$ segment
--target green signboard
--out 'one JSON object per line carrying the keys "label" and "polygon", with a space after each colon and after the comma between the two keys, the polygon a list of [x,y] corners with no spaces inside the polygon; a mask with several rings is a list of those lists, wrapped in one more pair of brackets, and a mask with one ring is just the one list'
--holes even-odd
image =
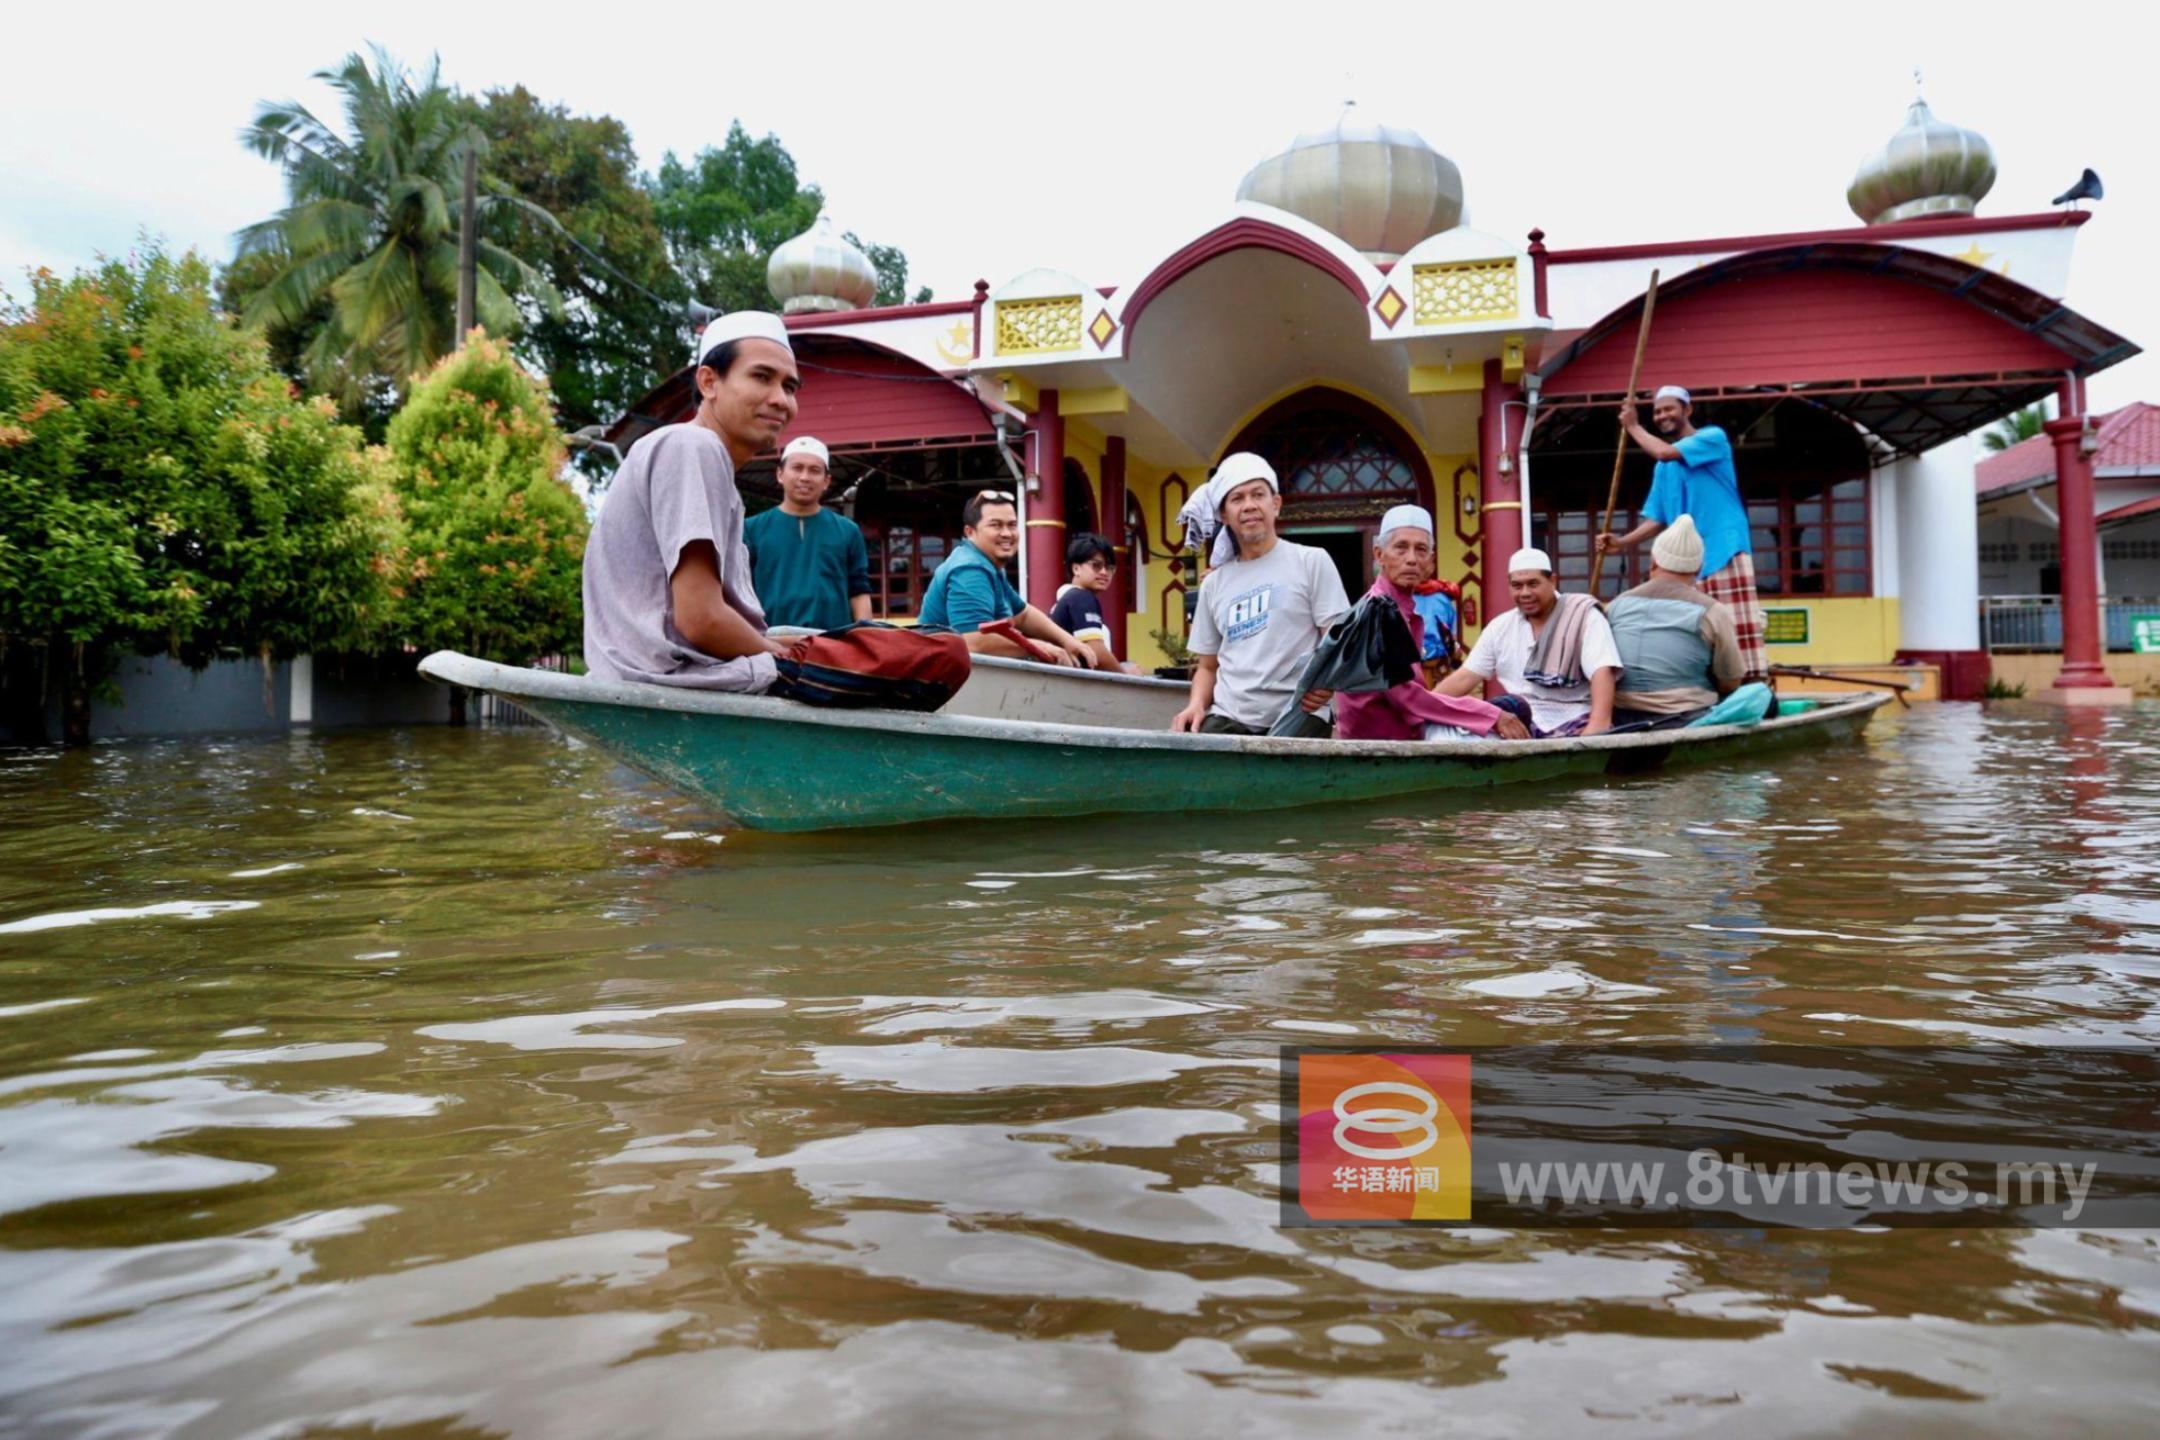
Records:
{"label": "green signboard", "polygon": [[2160,615],[2133,615],[2130,620],[2133,652],[2141,654],[2160,654]]}
{"label": "green signboard", "polygon": [[1764,642],[1768,644],[1807,644],[1810,638],[1809,623],[1810,610],[1804,608],[1766,608]]}

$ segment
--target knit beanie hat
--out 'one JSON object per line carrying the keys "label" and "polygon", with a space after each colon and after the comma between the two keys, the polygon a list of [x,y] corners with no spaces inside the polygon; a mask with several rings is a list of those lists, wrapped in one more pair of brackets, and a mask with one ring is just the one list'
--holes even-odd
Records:
{"label": "knit beanie hat", "polygon": [[1700,570],[1704,556],[1704,545],[1691,516],[1683,514],[1660,532],[1653,543],[1652,558],[1655,565],[1669,572],[1692,577]]}

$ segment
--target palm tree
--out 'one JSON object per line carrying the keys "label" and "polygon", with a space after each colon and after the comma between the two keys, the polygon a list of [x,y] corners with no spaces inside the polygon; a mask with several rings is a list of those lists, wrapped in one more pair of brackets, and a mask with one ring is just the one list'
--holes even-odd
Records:
{"label": "palm tree", "polygon": [[[355,408],[370,386],[398,386],[454,348],[462,169],[467,150],[484,151],[486,142],[454,92],[441,85],[439,57],[416,79],[379,47],[372,47],[373,64],[358,52],[315,76],[343,94],[347,134],[340,134],[297,102],[264,103],[242,142],[284,169],[289,203],[276,215],[239,232],[239,254],[275,272],[243,304],[241,319],[251,326],[314,327],[298,351],[308,381]],[[553,314],[561,298],[541,272],[490,239],[477,242],[476,321],[497,334],[510,334],[520,319],[512,290],[533,295]],[[547,212],[512,194],[482,196],[482,206],[505,205],[557,229]]]}
{"label": "palm tree", "polygon": [[2004,418],[1981,435],[1981,443],[1988,452],[1999,452],[2043,433],[2043,427],[2048,417],[2045,402],[2038,402]]}

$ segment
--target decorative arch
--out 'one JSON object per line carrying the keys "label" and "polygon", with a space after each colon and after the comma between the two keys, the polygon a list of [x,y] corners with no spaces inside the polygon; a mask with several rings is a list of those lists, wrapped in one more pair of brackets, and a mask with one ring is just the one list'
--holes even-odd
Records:
{"label": "decorative arch", "polygon": [[1245,424],[1222,452],[1252,450],[1274,465],[1283,491],[1285,526],[1315,519],[1377,519],[1390,504],[1413,503],[1432,509],[1435,487],[1429,461],[1415,435],[1378,405],[1334,386],[1315,384],[1275,402]]}
{"label": "decorative arch", "polygon": [[1237,250],[1253,248],[1273,251],[1306,263],[1335,279],[1354,297],[1361,311],[1368,302],[1366,282],[1344,258],[1312,238],[1250,216],[1233,219],[1193,241],[1163,260],[1134,289],[1123,305],[1122,316],[1130,354],[1131,332],[1150,303],[1175,281],[1216,258]]}

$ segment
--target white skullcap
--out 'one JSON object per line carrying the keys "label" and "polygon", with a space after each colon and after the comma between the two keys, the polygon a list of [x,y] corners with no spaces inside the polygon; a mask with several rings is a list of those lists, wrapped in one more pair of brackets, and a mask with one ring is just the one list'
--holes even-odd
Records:
{"label": "white skullcap", "polygon": [[1378,539],[1383,543],[1392,532],[1401,528],[1414,528],[1430,536],[1435,535],[1435,527],[1430,513],[1422,507],[1406,504],[1391,507],[1385,514],[1377,532]]}
{"label": "white skullcap", "polygon": [[1511,574],[1519,571],[1532,570],[1550,573],[1554,570],[1553,562],[1545,550],[1533,547],[1526,547],[1516,551],[1507,561],[1507,572]]}
{"label": "white skullcap", "polygon": [[1188,541],[1209,551],[1211,565],[1223,565],[1236,557],[1235,539],[1228,527],[1222,524],[1221,506],[1231,491],[1255,479],[1265,479],[1272,492],[1281,493],[1276,472],[1266,460],[1252,452],[1236,452],[1224,458],[1209,481],[1189,498],[1178,517],[1185,527]]}
{"label": "white skullcap", "polygon": [[828,447],[818,438],[807,436],[800,436],[789,442],[783,449],[781,458],[783,463],[789,458],[798,454],[806,454],[812,456],[822,465],[830,470],[830,457]]}
{"label": "white skullcap", "polygon": [[1685,389],[1676,385],[1664,385],[1655,392],[1654,400],[1675,399],[1684,406],[1691,406],[1691,394]]}
{"label": "white skullcap", "polygon": [[759,338],[772,341],[793,352],[782,318],[770,312],[754,310],[744,310],[721,315],[706,325],[692,358],[692,365],[702,364],[715,348],[728,342],[751,338]]}

